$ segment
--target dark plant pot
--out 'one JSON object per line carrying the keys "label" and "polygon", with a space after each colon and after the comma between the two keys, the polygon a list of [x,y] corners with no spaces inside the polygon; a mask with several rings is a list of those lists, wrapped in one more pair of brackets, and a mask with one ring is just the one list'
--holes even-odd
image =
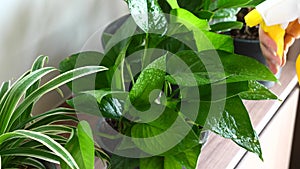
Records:
{"label": "dark plant pot", "polygon": [[[234,38],[234,49],[236,54],[239,54],[251,57],[255,59],[261,63],[267,66],[268,66],[264,57],[262,53],[260,48],[260,44],[259,40],[251,40]],[[274,86],[275,82],[261,81],[259,82],[268,88]],[[281,69],[275,76],[278,78],[280,77]]]}
{"label": "dark plant pot", "polygon": [[[104,29],[103,33],[107,33],[112,35],[116,33],[116,32],[126,21],[130,16],[128,13],[127,15],[125,15],[116,20],[111,23]],[[104,47],[105,49],[105,42],[102,36],[101,40],[103,49]]]}

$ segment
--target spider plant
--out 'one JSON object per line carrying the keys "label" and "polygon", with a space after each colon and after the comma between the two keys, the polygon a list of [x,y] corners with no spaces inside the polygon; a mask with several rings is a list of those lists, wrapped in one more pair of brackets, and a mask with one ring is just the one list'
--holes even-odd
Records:
{"label": "spider plant", "polygon": [[[57,165],[52,164],[61,164],[61,168],[70,168],[74,169],[89,168],[94,168],[94,156],[105,157],[104,153],[94,145],[89,125],[84,121],[79,122],[73,109],[65,108],[58,108],[33,116],[32,111],[35,104],[43,95],[55,89],[59,91],[58,87],[76,79],[98,72],[106,70],[106,68],[101,66],[90,66],[82,67],[61,74],[41,85],[40,84],[41,78],[48,74],[58,70],[53,67],[43,67],[47,60],[47,56],[39,56],[35,61],[31,69],[24,74],[17,80],[12,85],[10,81],[3,83],[0,89],[0,168],[49,168],[49,164],[55,169]],[[63,125],[62,121],[75,121],[77,125]]]}

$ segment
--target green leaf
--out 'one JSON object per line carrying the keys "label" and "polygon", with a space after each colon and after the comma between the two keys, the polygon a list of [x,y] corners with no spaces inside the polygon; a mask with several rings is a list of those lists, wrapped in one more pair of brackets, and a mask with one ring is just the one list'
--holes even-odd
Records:
{"label": "green leaf", "polygon": [[[31,117],[30,118],[23,121],[12,129],[13,130],[21,129],[25,128],[25,126],[29,127],[31,125],[45,118],[50,117],[50,119],[57,116],[57,115],[61,115],[74,114],[76,113],[74,109],[64,108],[56,108],[44,113]],[[50,121],[53,122],[53,121],[54,120]]]}
{"label": "green leaf", "polygon": [[180,7],[185,9],[194,13],[195,12],[200,10],[201,9],[205,9],[206,5],[206,3],[210,3],[211,0],[177,0],[178,3]]}
{"label": "green leaf", "polygon": [[225,101],[211,102],[200,102],[199,115],[197,121],[197,123],[205,128],[210,130],[223,137],[230,139],[236,143],[240,146],[251,152],[256,153],[262,160],[262,154],[260,144],[258,140],[258,137],[255,132],[253,128],[247,111],[242,101],[239,96],[235,96],[230,98]]}
{"label": "green leaf", "polygon": [[160,90],[162,89],[165,78],[166,62],[166,55],[164,55],[154,61],[143,70],[139,76],[136,82],[129,93],[129,97],[132,104],[134,106],[139,109],[141,109],[145,110],[149,108],[151,103],[156,99],[159,95]]}
{"label": "green leaf", "polygon": [[236,16],[240,9],[238,8],[226,8],[222,9],[219,9],[214,13],[213,20],[214,23],[220,23],[228,21],[234,21],[238,20],[235,18],[237,18]]}
{"label": "green leaf", "polygon": [[34,167],[38,169],[46,169],[45,165],[39,161],[35,159],[31,158],[25,158],[27,159],[22,159],[22,163],[26,165],[28,165]]}
{"label": "green leaf", "polygon": [[95,156],[100,159],[101,159],[101,161],[109,167],[110,167],[110,159],[111,159],[109,155],[107,154],[106,153],[104,150],[99,147],[95,146]]}
{"label": "green leaf", "polygon": [[[171,132],[175,127],[180,128],[179,124],[183,124],[180,117],[177,125],[173,126],[172,130],[166,131],[167,129],[171,128],[172,124],[175,123],[176,125],[176,118],[178,117],[178,113],[177,113],[170,109],[166,109],[162,114],[160,117],[155,120],[148,123],[143,123],[135,124],[131,129],[131,136],[133,137],[132,141],[135,143],[138,148],[145,152],[149,154],[156,155],[164,153],[174,147],[185,137],[186,133],[183,134],[179,132],[175,134]],[[187,129],[183,127],[182,127],[182,129]]]}
{"label": "green leaf", "polygon": [[189,11],[185,9],[181,8],[176,8],[178,9],[172,9],[170,13],[170,14],[178,17],[174,18],[178,22],[183,23],[188,29],[196,31],[201,30],[210,30],[210,28],[208,22],[206,20],[200,19],[192,13]]}
{"label": "green leaf", "polygon": [[[101,83],[96,83],[95,89],[109,88],[113,85],[117,89],[121,90],[125,90],[125,76],[123,66],[124,68],[124,60],[127,54],[131,55],[131,52],[136,52],[136,48],[140,49],[139,48],[144,41],[144,35],[142,34],[134,35],[135,31],[136,31],[137,27],[132,17],[125,16],[125,18],[120,18],[126,20],[114,33],[109,40],[105,46],[105,55],[101,56],[101,60],[97,62],[99,63],[101,61],[100,65],[106,66],[109,70],[102,73],[98,73],[96,77],[96,81],[101,81]],[[92,89],[84,89],[84,88],[78,91],[90,90]],[[86,81],[82,81],[82,83],[86,83]],[[116,22],[121,22],[120,20]]]}
{"label": "green leaf", "polygon": [[155,156],[153,157],[152,157],[140,159],[140,169],[154,169],[152,168],[159,169],[164,169],[164,157]]}
{"label": "green leaf", "polygon": [[[188,133],[185,136],[178,144],[168,151],[162,154],[165,156],[175,156],[179,154],[180,154],[184,155],[182,153],[192,148],[198,147],[198,146],[202,147],[201,146],[199,142],[199,135],[198,135],[190,128],[192,130],[188,131],[185,131]],[[199,131],[198,128],[197,131]],[[185,127],[187,126],[182,126]],[[197,152],[196,150],[195,153]],[[192,158],[191,160],[193,160]],[[195,161],[194,163],[196,163]],[[183,132],[182,133],[183,135]]]}
{"label": "green leaf", "polygon": [[136,23],[144,32],[148,33],[153,32],[161,34],[165,33],[167,30],[167,21],[162,10],[159,5],[158,1],[156,0],[127,0],[128,6],[131,14]]}
{"label": "green leaf", "polygon": [[9,124],[13,123],[13,119],[12,119],[15,114],[14,112],[22,96],[29,87],[42,77],[47,74],[55,70],[54,68],[49,67],[47,68],[43,68],[35,71],[31,73],[15,83],[12,87],[10,91],[10,92],[5,100],[1,100],[5,103],[0,108],[0,134],[3,134],[9,128]]}
{"label": "green leaf", "polygon": [[88,94],[79,94],[79,95],[75,97],[70,100],[67,100],[67,102],[70,106],[74,108],[78,111],[89,114],[95,115],[99,115],[99,113],[100,113],[98,104],[96,100],[92,95]]}
{"label": "green leaf", "polygon": [[224,75],[224,73],[215,73],[201,72],[197,72],[195,73],[179,73],[172,75],[168,75],[166,76],[166,80],[170,82],[172,84],[176,84],[180,86],[194,86],[205,85],[214,83],[225,80],[227,76]]}
{"label": "green leaf", "polygon": [[[95,151],[93,138],[91,129],[86,121],[81,121],[78,125],[76,132],[77,133],[73,133],[73,134],[68,142],[65,147],[72,155],[80,168],[81,169],[90,169],[94,168],[94,161]],[[65,165],[67,164],[62,164],[62,168],[66,168],[64,169],[70,168]]]}
{"label": "green leaf", "polygon": [[60,114],[58,114],[58,115],[46,117],[28,125],[25,129],[30,129],[45,125],[48,125],[56,122],[65,121],[71,121],[76,122],[78,121],[77,117],[68,115]]}
{"label": "green leaf", "polygon": [[[233,53],[234,49],[233,40],[229,35],[219,34],[213,32],[209,32],[205,31],[202,33],[204,33],[209,42],[207,43],[211,43],[211,44],[215,50],[222,50],[228,52]],[[198,51],[206,50],[206,48],[203,49]],[[207,49],[212,49],[210,48],[209,48]]]}
{"label": "green leaf", "polygon": [[[94,51],[87,51],[85,52],[81,52],[70,56],[65,58],[65,59],[60,62],[59,67],[61,73],[65,73],[66,72],[82,66],[87,66],[96,65],[94,66],[100,65],[109,68],[113,66],[115,61],[111,56],[110,58],[106,57],[101,53]],[[103,88],[107,88],[111,86],[109,78],[108,79],[106,71],[102,72],[98,72],[96,75],[96,79],[92,80],[96,81],[100,83],[95,83],[95,89]],[[79,86],[82,88],[77,89],[76,90],[71,87],[73,87],[72,83],[68,83],[68,86],[73,92],[77,93],[76,92],[84,90],[86,85]],[[83,82],[76,82],[76,87],[78,88],[78,83],[87,83],[87,80],[83,80]],[[92,89],[87,89],[90,90]]]}
{"label": "green leaf", "polygon": [[103,32],[102,37],[101,35],[101,40],[102,44],[104,47],[107,46],[107,45],[109,41],[112,37],[113,35],[111,33]]}
{"label": "green leaf", "polygon": [[193,169],[197,168],[197,163],[201,150],[201,145],[198,145],[194,147],[186,150],[174,156],[176,161],[178,161],[187,169]]}
{"label": "green leaf", "polygon": [[120,100],[115,98],[107,97],[105,97],[99,104],[99,109],[101,112],[103,117],[116,119],[120,119],[122,116],[124,108],[124,100]]}
{"label": "green leaf", "polygon": [[22,112],[26,110],[30,104],[39,99],[40,97],[58,87],[71,81],[87,75],[88,75],[102,71],[107,70],[107,69],[101,66],[85,66],[87,67],[83,67],[72,70],[64,73],[56,77],[49,81],[39,88],[33,92],[26,98],[23,101],[14,112],[12,116],[11,122],[15,122],[15,121],[22,113]]}
{"label": "green leaf", "polygon": [[255,7],[259,4],[265,1],[266,0],[252,0],[246,5],[250,7]]}
{"label": "green leaf", "polygon": [[174,9],[179,8],[179,6],[177,2],[177,0],[167,0],[167,1],[173,10]]}
{"label": "green leaf", "polygon": [[22,156],[31,157],[47,161],[50,161],[48,162],[59,164],[59,157],[52,153],[48,151],[37,149],[30,148],[26,148],[18,147],[19,148],[14,148],[6,150],[0,150],[0,155],[4,157],[5,156]]}
{"label": "green leaf", "polygon": [[10,81],[9,81],[2,83],[2,84],[0,88],[0,101],[2,98],[9,89],[10,85]]}
{"label": "green leaf", "polygon": [[[31,71],[32,72],[36,70],[41,69],[48,60],[48,58],[49,57],[45,56],[42,55],[38,57],[35,61],[32,66]],[[27,110],[23,112],[23,113],[20,117],[19,121],[21,122],[22,121],[25,119],[29,118],[31,114],[33,106],[33,102],[27,109]],[[32,93],[32,92],[38,88],[40,84],[40,80],[39,80],[29,88],[26,92],[25,97],[26,97]]]}
{"label": "green leaf", "polygon": [[244,7],[252,0],[216,0],[218,1],[214,1],[214,3],[212,5],[217,7],[218,9],[223,8]]}
{"label": "green leaf", "polygon": [[221,22],[211,25],[210,24],[211,30],[211,31],[216,32],[221,32],[228,31],[232,29],[241,29],[243,27],[243,23],[238,21],[229,21],[225,22]]}
{"label": "green leaf", "polygon": [[239,94],[242,99],[249,100],[265,100],[278,99],[278,97],[271,91],[263,85],[259,83],[256,81],[251,81],[250,80],[249,85],[250,90],[246,91],[243,92]]}
{"label": "green leaf", "polygon": [[92,130],[89,125],[86,121],[82,121],[78,124],[77,133],[80,147],[81,151],[82,159],[83,159],[84,167],[88,169],[93,168],[94,168],[94,161],[95,153],[94,142],[92,132]]}
{"label": "green leaf", "polygon": [[[202,85],[197,87],[192,85],[188,87],[184,88],[181,89],[181,98],[185,100],[201,101],[214,101],[221,100],[235,96],[239,95],[242,99],[251,100],[265,100],[278,99],[278,97],[267,88],[261,84],[255,81],[241,81],[243,82],[223,83],[218,83],[207,85]],[[181,83],[173,83],[176,84],[181,85]]]}
{"label": "green leaf", "polygon": [[109,118],[118,119],[122,116],[123,108],[123,103],[126,99],[128,95],[128,93],[127,92],[119,91],[111,91],[107,89],[102,90],[86,91],[72,99],[67,102],[69,103],[79,111],[86,113],[104,117]]}
{"label": "green leaf", "polygon": [[154,169],[152,168],[159,169],[182,169],[182,165],[179,163],[177,159],[176,159],[172,156],[168,156],[162,157],[158,156],[154,156],[154,157],[145,158],[140,160],[140,169]]}
{"label": "green leaf", "polygon": [[92,96],[96,99],[98,103],[101,103],[102,99],[109,95],[113,95],[114,97],[119,96],[121,96],[122,99],[125,99],[127,97],[128,93],[123,91],[112,91],[109,89],[101,89],[101,90],[85,91],[82,93],[87,94],[88,94]]}
{"label": "green leaf", "polygon": [[211,32],[209,32],[210,28],[208,23],[207,21],[203,19],[199,19],[198,17],[186,10],[179,8],[180,9],[175,9],[171,11],[171,15],[172,14],[178,17],[175,19],[179,21],[178,22],[182,23],[189,29],[193,31],[194,36],[198,50],[199,51],[215,49],[224,50],[229,52],[233,52],[234,50],[233,44],[233,40],[230,36],[218,34]]}
{"label": "green leaf", "polygon": [[135,168],[139,167],[139,163],[140,159],[136,158],[129,158],[118,156],[113,154],[111,158],[111,168],[114,169],[137,169]]}
{"label": "green leaf", "polygon": [[224,99],[239,95],[241,93],[253,90],[247,81],[230,83],[217,84],[205,85],[197,87],[191,87],[183,88],[181,91],[181,98],[185,100],[194,101],[213,101],[224,100]]}
{"label": "green leaf", "polygon": [[163,49],[170,52],[171,53],[176,53],[182,50],[197,50],[196,42],[195,41],[193,32],[186,28],[183,24],[179,23],[170,23],[169,26],[168,30],[167,35],[163,37],[161,41],[157,47],[158,48]]}
{"label": "green leaf", "polygon": [[226,72],[226,75],[230,76],[227,80],[227,82],[232,82],[250,80],[274,81],[277,82],[278,80],[270,70],[264,65],[253,59],[249,57],[234,54],[221,51],[218,51],[221,60],[224,67],[224,71]]}
{"label": "green leaf", "polygon": [[[60,158],[65,162],[73,169],[79,169],[79,168],[77,164],[69,152],[59,144],[56,142],[51,138],[50,137],[40,133],[32,131],[22,130],[16,130],[16,131],[8,133],[6,133],[2,135],[0,135],[0,143],[4,143],[3,142],[13,138],[28,138],[39,142],[43,145],[50,149],[54,154]],[[56,160],[58,159],[53,159]]]}
{"label": "green leaf", "polygon": [[[183,51],[175,54],[189,66],[189,71],[196,72],[203,72],[203,74],[208,73],[210,79],[210,75],[213,81],[215,80],[215,76],[222,78],[223,73],[227,83],[235,82],[252,80],[273,81],[278,81],[277,79],[269,69],[254,59],[244,56],[226,52],[220,51],[207,50],[197,53],[193,51]],[[185,73],[185,70],[182,70],[182,68],[178,68],[178,70],[173,74],[180,73]]]}
{"label": "green leaf", "polygon": [[209,21],[213,18],[214,14],[214,13],[208,10],[199,10],[201,11],[197,11],[195,14],[198,18],[203,19],[207,19],[205,20]]}
{"label": "green leaf", "polygon": [[188,148],[192,147],[199,144],[199,138],[193,133],[191,128],[184,119],[184,118],[179,115],[171,109],[166,109],[158,118],[150,122],[146,123],[140,123],[136,124],[131,128],[131,132],[132,140],[138,148],[147,153],[153,155],[159,155],[164,154],[169,155],[184,151]]}
{"label": "green leaf", "polygon": [[[18,81],[20,81],[26,77],[26,76],[31,72],[27,71],[22,75],[12,84],[10,84],[10,82],[5,82],[8,83],[9,83],[9,88],[8,89],[4,94],[0,100],[0,111],[3,106],[4,108],[5,103],[8,98],[9,94],[10,94],[13,87],[14,86],[20,82]],[[1,115],[1,110],[0,112],[0,117]]]}
{"label": "green leaf", "polygon": [[71,127],[70,127],[63,125],[47,125],[45,126],[40,126],[36,128],[33,128],[32,131],[40,132],[41,133],[45,133],[43,134],[48,133],[58,134],[67,133],[71,133],[73,128]]}

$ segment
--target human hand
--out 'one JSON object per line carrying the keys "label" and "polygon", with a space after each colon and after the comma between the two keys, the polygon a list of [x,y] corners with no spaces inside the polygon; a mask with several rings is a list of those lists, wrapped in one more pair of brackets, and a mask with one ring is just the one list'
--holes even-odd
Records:
{"label": "human hand", "polygon": [[282,57],[278,56],[276,52],[277,50],[277,46],[274,40],[268,36],[269,35],[260,28],[259,31],[259,36],[260,44],[262,52],[271,71],[275,74],[277,73],[280,67],[284,66],[284,65],[286,61],[286,57],[289,47],[294,43],[295,39],[296,39],[300,37],[300,25],[298,21],[298,18],[294,21],[289,23],[289,24],[285,31],[286,31],[284,39],[284,53]]}

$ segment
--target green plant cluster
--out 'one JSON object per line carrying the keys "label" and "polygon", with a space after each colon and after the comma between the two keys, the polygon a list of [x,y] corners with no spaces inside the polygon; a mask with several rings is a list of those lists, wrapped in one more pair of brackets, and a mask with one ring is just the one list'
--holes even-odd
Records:
{"label": "green plant cluster", "polygon": [[[138,167],[142,169],[179,169],[183,168],[191,169],[196,168],[198,158],[203,144],[200,140],[202,132],[209,130],[225,138],[230,139],[240,146],[251,152],[256,153],[262,160],[262,154],[258,138],[253,128],[247,111],[242,100],[260,100],[277,99],[276,95],[256,81],[278,81],[265,66],[250,58],[233,53],[233,45],[231,37],[214,32],[240,27],[240,23],[233,21],[210,24],[210,20],[231,15],[230,11],[240,7],[256,5],[262,0],[177,0],[126,0],[132,16],[128,17],[119,29],[112,33],[104,33],[102,38],[105,48],[104,53],[89,51],[79,53],[68,57],[60,63],[61,74],[48,81],[44,84],[40,84],[40,79],[52,72],[58,70],[52,67],[43,67],[48,58],[44,56],[38,57],[30,70],[13,83],[5,82],[1,85],[0,92],[0,168],[56,168],[59,163],[61,168],[88,169],[94,168],[94,158],[98,157],[105,161],[108,160],[107,154],[92,139],[94,134],[112,142],[117,142],[113,148],[113,152],[133,152],[139,149],[140,156],[130,157],[112,153],[109,160],[109,167],[116,169],[134,169]],[[42,96],[55,89],[60,93],[59,87],[67,83],[76,96],[67,102],[81,112],[100,117],[104,117],[110,126],[120,133],[116,136],[101,130],[94,133],[87,121],[80,121],[76,116],[74,109],[64,108],[57,108],[38,115],[32,115],[33,106]],[[66,121],[72,121],[72,125],[67,125]],[[92,104],[96,101],[96,107]],[[120,135],[128,137],[118,137]]]}
{"label": "green plant cluster", "polygon": [[[132,138],[129,142],[131,146],[124,146],[129,140],[111,136],[106,133],[96,133],[112,141],[119,140],[118,144],[114,147],[114,151],[132,151],[133,147],[143,152],[140,157],[126,157],[112,154],[110,160],[112,169],[133,169],[139,167],[143,169],[180,169],[184,167],[188,169],[195,169],[202,145],[199,141],[202,132],[208,130],[232,141],[249,151],[255,153],[262,159],[261,148],[247,111],[242,100],[260,100],[277,99],[276,95],[256,81],[278,81],[266,67],[255,60],[247,57],[235,54],[231,37],[215,33],[220,30],[235,28],[240,24],[233,22],[210,26],[209,22],[217,11],[230,8],[236,8],[255,4],[259,1],[241,0],[220,0],[216,1],[206,0],[190,1],[184,0],[127,0],[131,15],[115,33],[104,33],[103,38],[105,49],[104,53],[88,51],[75,54],[67,58],[60,63],[60,69],[64,72],[76,68],[79,60],[91,60],[90,65],[99,61],[99,65],[107,67],[109,71],[99,72],[95,78],[95,89],[74,88],[74,84],[69,85],[78,96],[68,102],[80,111],[98,116],[104,117],[107,121],[114,121],[110,125],[122,135]],[[179,124],[172,134],[165,137],[161,136],[171,128],[174,124]],[[179,142],[165,152],[157,153],[173,142]],[[92,108],[92,99],[97,101],[96,110]],[[181,60],[187,67],[176,66]],[[145,159],[142,154],[148,155]],[[196,108],[196,113],[191,112]],[[148,17],[137,17],[146,15]],[[182,110],[182,105],[186,106]],[[152,141],[147,141],[149,137]]]}
{"label": "green plant cluster", "polygon": [[[105,154],[98,146],[94,146],[94,142],[89,124],[85,121],[79,122],[76,117],[76,113],[74,109],[64,108],[57,108],[35,116],[32,115],[32,110],[35,104],[42,96],[55,89],[59,91],[58,87],[78,78],[98,72],[106,70],[106,68],[99,66],[90,66],[78,68],[64,73],[48,81],[44,84],[40,85],[41,78],[53,72],[58,70],[53,67],[44,67],[44,63],[48,60],[46,56],[41,56],[36,59],[31,70],[27,72],[18,79],[12,85],[9,81],[3,83],[0,89],[0,168],[36,168],[40,169],[51,168],[56,168],[56,164],[61,164],[62,168],[80,169],[85,168],[94,168],[94,159],[95,155],[105,160]],[[66,125],[68,121],[73,121],[72,125]]]}

